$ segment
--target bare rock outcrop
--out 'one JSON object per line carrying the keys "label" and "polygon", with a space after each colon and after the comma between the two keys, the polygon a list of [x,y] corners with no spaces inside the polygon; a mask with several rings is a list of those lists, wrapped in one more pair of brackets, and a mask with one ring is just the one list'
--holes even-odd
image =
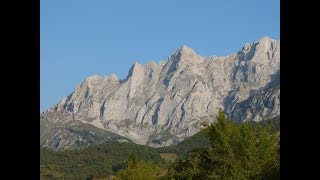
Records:
{"label": "bare rock outcrop", "polygon": [[52,127],[42,126],[52,132],[50,136],[45,130],[40,131],[47,136],[41,139],[41,145],[51,147],[55,142],[60,141],[61,146],[72,146],[76,139],[80,141],[81,137],[71,134],[64,128],[65,124],[77,122],[92,124],[98,128],[115,133],[128,138],[137,143],[153,146],[163,146],[175,144],[196,133],[200,130],[202,121],[212,122],[215,114],[219,108],[223,108],[232,118],[238,121],[252,120],[258,121],[280,115],[280,41],[271,39],[266,36],[250,44],[246,44],[239,52],[223,57],[212,56],[208,58],[203,57],[187,46],[183,46],[171,55],[166,62],[149,62],[143,65],[136,63],[130,68],[128,75],[124,80],[119,80],[116,75],[106,76],[105,77],[96,75],[86,78],[69,96],[64,98],[57,104],[41,114],[41,121],[46,121],[59,127],[54,131]]}

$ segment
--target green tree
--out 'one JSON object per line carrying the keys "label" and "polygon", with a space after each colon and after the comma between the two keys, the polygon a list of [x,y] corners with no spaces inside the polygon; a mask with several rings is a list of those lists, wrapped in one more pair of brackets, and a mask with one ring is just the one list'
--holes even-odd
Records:
{"label": "green tree", "polygon": [[128,180],[150,180],[157,179],[157,177],[160,173],[161,171],[160,167],[155,164],[154,162],[150,161],[137,161],[136,155],[132,154],[129,157],[127,164],[127,168],[118,172],[115,178],[115,179]]}
{"label": "green tree", "polygon": [[268,179],[275,179],[279,178],[280,165],[279,156],[279,143],[276,135],[270,131],[270,129],[262,127],[254,127],[249,123],[237,123],[227,117],[221,109],[220,109],[216,117],[216,123],[209,125],[206,129],[202,130],[210,141],[210,148],[193,150],[187,157],[185,160],[180,160],[173,164],[171,172],[171,176],[177,179],[186,179],[191,178],[196,179],[200,178],[213,179],[259,179],[263,178]]}
{"label": "green tree", "polygon": [[137,164],[137,159],[135,154],[130,154],[128,161],[127,166],[128,169],[132,169],[136,168]]}

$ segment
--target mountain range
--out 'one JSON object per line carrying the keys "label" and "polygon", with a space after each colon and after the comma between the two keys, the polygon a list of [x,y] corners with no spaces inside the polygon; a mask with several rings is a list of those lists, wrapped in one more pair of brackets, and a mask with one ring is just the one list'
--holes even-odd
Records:
{"label": "mountain range", "polygon": [[235,121],[254,121],[258,122],[275,117],[280,115],[280,41],[264,37],[254,42],[246,44],[237,52],[224,57],[212,56],[207,58],[198,54],[190,47],[182,46],[165,61],[157,63],[152,61],[142,65],[138,63],[133,64],[125,79],[118,79],[116,75],[104,76],[94,75],[85,79],[69,96],[65,97],[58,103],[40,114],[40,146],[50,148],[55,150],[86,147],[92,144],[115,141],[129,141],[154,147],[168,146],[177,144],[186,138],[195,134],[201,130],[203,122],[212,123],[219,108],[223,109]]}

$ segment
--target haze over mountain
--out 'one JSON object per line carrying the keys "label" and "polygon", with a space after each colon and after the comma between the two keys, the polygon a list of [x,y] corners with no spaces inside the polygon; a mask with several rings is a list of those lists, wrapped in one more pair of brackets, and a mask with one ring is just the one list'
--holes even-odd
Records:
{"label": "haze over mountain", "polygon": [[187,46],[182,46],[165,61],[155,62],[149,62],[143,65],[136,63],[130,68],[128,75],[124,80],[119,80],[116,75],[106,76],[95,75],[87,78],[68,96],[64,98],[56,105],[48,109],[40,115],[41,131],[40,145],[54,149],[63,149],[96,143],[95,139],[90,141],[87,136],[71,129],[82,127],[84,123],[93,125],[90,137],[96,135],[97,131],[102,131],[108,134],[113,134],[116,140],[123,140],[127,138],[139,144],[144,144],[155,147],[173,145],[194,134],[200,130],[202,121],[212,122],[218,109],[222,108],[234,119],[238,121],[252,120],[259,121],[280,115],[280,41],[271,39],[266,36],[251,44],[245,44],[241,50],[235,53],[224,57],[212,56],[208,58],[203,57]]}

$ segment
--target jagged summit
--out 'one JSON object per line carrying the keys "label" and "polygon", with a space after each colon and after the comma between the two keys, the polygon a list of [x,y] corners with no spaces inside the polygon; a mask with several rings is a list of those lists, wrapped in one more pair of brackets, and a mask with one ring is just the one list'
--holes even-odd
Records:
{"label": "jagged summit", "polygon": [[90,76],[86,78],[85,77],[85,81],[91,81],[98,80],[102,78],[103,77],[97,74],[94,75]]}
{"label": "jagged summit", "polygon": [[194,50],[191,48],[185,45],[182,45],[178,50],[179,52],[187,54],[196,54]]}
{"label": "jagged summit", "polygon": [[176,50],[172,56],[174,57],[178,57],[178,58],[182,56],[193,56],[197,55],[195,51],[191,48],[185,45],[182,46]]}
{"label": "jagged summit", "polygon": [[137,62],[135,62],[130,68],[128,72],[128,74],[125,80],[127,80],[132,76],[134,75],[132,74],[135,74],[142,71],[140,70],[144,67],[142,65]]}
{"label": "jagged summit", "polygon": [[118,79],[117,75],[113,73],[109,76],[111,77],[108,77],[110,80],[117,81]]}
{"label": "jagged summit", "polygon": [[257,47],[261,48],[263,51],[267,51],[273,48],[274,47],[276,47],[275,43],[276,44],[280,42],[279,40],[272,39],[266,36],[264,37],[263,37],[256,42],[257,45],[258,43]]}
{"label": "jagged summit", "polygon": [[109,76],[102,76],[97,74],[90,76],[86,78],[85,79],[83,82],[84,83],[93,83],[106,80],[117,81],[118,81],[118,78],[116,74],[113,73]]}
{"label": "jagged summit", "polygon": [[267,36],[265,36],[261,37],[258,41],[269,41],[273,40],[273,39]]}
{"label": "jagged summit", "polygon": [[279,40],[278,40],[271,38],[267,36],[265,36],[261,38],[257,41],[260,42],[266,42],[270,41],[268,42],[273,41],[273,42],[276,41],[281,41]]}
{"label": "jagged summit", "polygon": [[202,62],[205,58],[199,55],[191,48],[185,45],[183,45],[170,56],[169,61],[171,61],[175,63],[177,62],[182,63],[195,63]]}
{"label": "jagged summit", "polygon": [[131,67],[125,80],[118,81],[115,76],[107,77],[96,75],[88,78],[76,88],[74,92],[40,115],[41,119],[41,127],[45,128],[41,135],[41,146],[49,147],[55,149],[77,146],[77,142],[88,143],[92,141],[69,129],[80,124],[87,123],[101,129],[115,133],[128,138],[137,143],[153,146],[163,146],[176,144],[185,138],[199,132],[202,121],[213,122],[215,114],[219,108],[223,108],[231,118],[240,121],[248,120],[259,121],[280,115],[280,88],[279,84],[280,72],[280,42],[264,36],[259,40],[249,44],[236,53],[223,57],[217,57],[205,58],[197,54],[187,46],[182,46],[165,61],[160,61],[159,63],[149,62],[144,65],[136,63]]}

